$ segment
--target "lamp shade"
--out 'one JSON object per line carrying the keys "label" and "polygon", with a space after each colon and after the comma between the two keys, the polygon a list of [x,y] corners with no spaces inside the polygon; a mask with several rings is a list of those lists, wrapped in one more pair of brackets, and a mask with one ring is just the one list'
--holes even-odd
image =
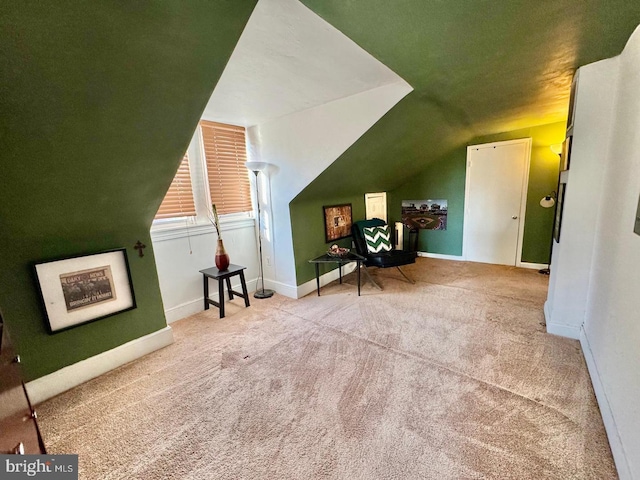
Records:
{"label": "lamp shade", "polygon": [[562,143],[558,143],[560,144],[553,144],[549,147],[553,153],[557,155],[561,155],[563,146]]}
{"label": "lamp shade", "polygon": [[263,171],[267,169],[269,165],[268,163],[264,162],[245,162],[245,167],[251,171],[256,172]]}
{"label": "lamp shade", "polygon": [[540,201],[540,205],[544,208],[550,208],[554,206],[555,205],[555,201],[553,197],[549,196],[544,196]]}

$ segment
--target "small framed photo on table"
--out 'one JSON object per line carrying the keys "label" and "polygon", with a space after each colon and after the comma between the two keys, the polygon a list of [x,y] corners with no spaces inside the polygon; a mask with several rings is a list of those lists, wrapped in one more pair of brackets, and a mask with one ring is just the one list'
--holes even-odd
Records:
{"label": "small framed photo on table", "polygon": [[125,249],[116,250],[40,263],[35,265],[36,275],[47,319],[47,326],[49,333],[56,333],[86,323],[107,317],[136,307],[128,261]]}

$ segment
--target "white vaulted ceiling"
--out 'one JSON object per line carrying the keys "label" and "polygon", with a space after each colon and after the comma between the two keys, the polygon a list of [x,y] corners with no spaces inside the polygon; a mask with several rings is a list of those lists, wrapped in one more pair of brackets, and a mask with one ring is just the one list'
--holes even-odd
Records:
{"label": "white vaulted ceiling", "polygon": [[229,61],[203,113],[205,119],[245,126],[252,126],[378,87],[403,81],[400,77],[306,7],[296,0],[259,0]]}

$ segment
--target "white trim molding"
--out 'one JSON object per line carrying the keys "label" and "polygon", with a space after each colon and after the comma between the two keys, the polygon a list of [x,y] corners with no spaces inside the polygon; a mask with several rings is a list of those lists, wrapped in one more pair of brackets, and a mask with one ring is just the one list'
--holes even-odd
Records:
{"label": "white trim molding", "polygon": [[547,321],[546,325],[547,333],[577,340],[580,338],[580,327],[566,325],[554,323],[548,323]]}
{"label": "white trim molding", "polygon": [[584,328],[581,328],[579,338],[583,353],[587,366],[597,401],[603,421],[620,480],[632,480],[633,478],[625,450],[621,440],[610,403],[606,394],[604,386]]}
{"label": "white trim molding", "polygon": [[174,343],[172,328],[168,326],[160,330],[128,342],[112,349],[63,368],[50,374],[27,383],[26,388],[32,404],[37,404],[132,361],[161,348]]}
{"label": "white trim molding", "polygon": [[170,324],[181,319],[186,318],[199,312],[203,311],[204,305],[204,301],[203,297],[200,297],[170,308],[165,310],[165,316],[168,324]]}
{"label": "white trim molding", "polygon": [[578,340],[580,338],[581,332],[580,334],[581,327],[570,326],[561,324],[554,323],[549,321],[551,317],[549,301],[545,301],[543,309],[547,333],[555,335]]}
{"label": "white trim molding", "polygon": [[549,268],[548,264],[535,263],[525,262],[521,262],[519,266],[521,268],[540,270]]}
{"label": "white trim molding", "polygon": [[[182,222],[174,222],[165,226],[153,226],[150,232],[151,236],[153,242],[159,242],[182,238],[208,234],[216,234],[215,227],[209,223],[188,223]],[[253,217],[245,216],[242,218],[226,219],[226,220],[221,219],[220,226],[222,232],[245,228],[254,228],[255,222]]]}
{"label": "white trim molding", "polygon": [[423,257],[439,259],[458,261],[465,261],[464,257],[455,255],[442,254],[426,252],[417,252],[418,257]]}
{"label": "white trim molding", "polygon": [[[169,324],[182,319],[203,311],[204,307],[204,296],[199,297],[191,300],[165,310],[165,316]],[[248,294],[254,292],[257,288],[257,279],[246,281]],[[219,302],[219,295],[217,289],[210,286],[210,299]],[[234,291],[241,291],[241,286],[240,283],[231,285]]]}
{"label": "white trim molding", "polygon": [[[295,288],[295,296],[291,298],[301,298],[317,290],[317,283],[315,278],[296,287]],[[339,269],[337,268],[320,276],[320,288],[334,281],[339,279]],[[355,271],[357,264],[353,262],[343,266],[342,271],[343,278],[346,275]],[[361,286],[363,280],[362,275],[361,276]],[[278,293],[282,293],[279,290]]]}
{"label": "white trim molding", "polygon": [[551,316],[549,309],[550,308],[548,299],[547,301],[545,301],[543,308],[544,317],[545,321],[545,325],[547,325],[549,323]]}

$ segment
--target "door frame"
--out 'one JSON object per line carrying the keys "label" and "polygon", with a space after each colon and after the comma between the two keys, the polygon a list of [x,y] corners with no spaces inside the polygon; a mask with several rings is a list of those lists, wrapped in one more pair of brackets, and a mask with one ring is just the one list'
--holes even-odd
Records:
{"label": "door frame", "polygon": [[388,212],[387,197],[387,193],[385,192],[373,192],[369,193],[365,193],[365,218],[369,219],[368,218],[368,206],[369,208],[368,202],[371,197],[376,197],[381,196],[384,200],[385,212],[385,216],[384,221],[387,222]]}
{"label": "door frame", "polygon": [[532,145],[532,139],[530,137],[520,139],[494,142],[482,144],[471,145],[467,147],[467,153],[465,165],[465,193],[464,206],[463,229],[463,235],[462,258],[467,261],[467,244],[471,241],[464,225],[467,219],[469,204],[468,204],[470,184],[471,180],[470,175],[470,164],[469,153],[475,149],[486,148],[491,148],[514,144],[525,144],[526,148],[525,168],[522,183],[522,191],[520,204],[519,217],[520,221],[518,231],[515,266],[520,267],[527,262],[522,262],[522,257],[524,230],[526,213],[526,208],[531,159]]}

